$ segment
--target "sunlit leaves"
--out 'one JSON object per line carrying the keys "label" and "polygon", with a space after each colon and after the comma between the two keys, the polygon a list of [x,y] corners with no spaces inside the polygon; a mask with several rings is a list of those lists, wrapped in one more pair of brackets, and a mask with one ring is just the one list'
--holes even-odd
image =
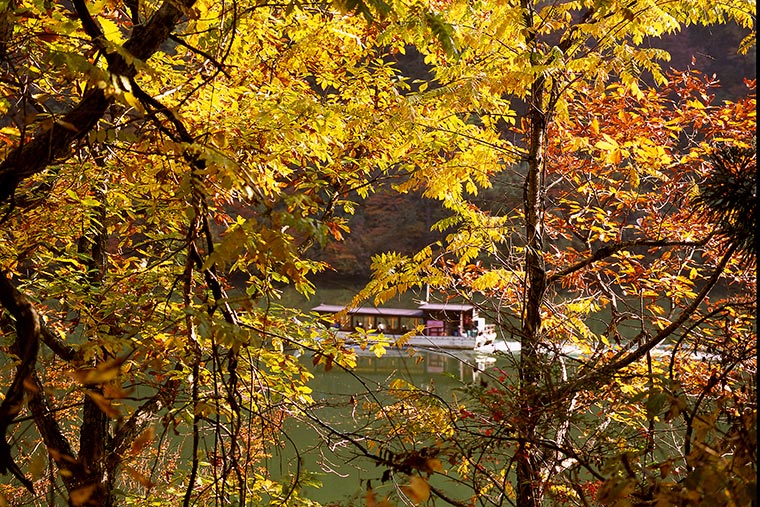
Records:
{"label": "sunlit leaves", "polygon": [[[753,27],[754,6],[747,2],[561,2],[550,5],[507,5],[503,2],[354,1],[325,5],[198,2],[182,9],[184,22],[155,58],[138,62],[121,44],[141,28],[119,2],[87,4],[108,41],[91,41],[67,3],[14,2],[7,55],[11,72],[0,86],[3,114],[15,123],[0,128],[0,141],[10,149],[23,145],[38,127],[74,127],[60,119],[91,89],[103,90],[113,104],[72,147],[73,157],[21,182],[2,225],[2,263],[31,295],[56,337],[71,346],[76,359],[45,363],[43,377],[67,436],[77,431],[81,399],[120,423],[113,432],[148,421],[191,441],[196,428],[217,450],[194,452],[201,476],[164,479],[133,463],[145,453],[159,469],[185,453],[162,450],[152,431],[135,432],[132,447],[123,448],[127,478],[166,505],[186,493],[198,504],[216,489],[249,493],[248,503],[295,494],[262,473],[269,446],[279,445],[283,419],[312,405],[311,373],[298,357],[308,352],[325,371],[356,365],[357,354],[339,338],[312,326],[313,317],[276,305],[286,285],[313,295],[311,275],[330,267],[311,258],[311,246],[347,238],[349,214],[381,186],[435,200],[451,215],[433,226],[441,240],[415,255],[380,253],[371,260],[375,278],[355,302],[371,298],[378,304],[423,285],[446,293],[493,302],[491,315],[514,340],[520,337],[511,326],[524,316],[527,288],[524,255],[537,254],[551,278],[539,332],[550,367],[566,376],[564,344],[581,351],[580,367],[608,364],[628,337],[644,340],[671,325],[704,286],[721,251],[711,240],[715,217],[695,216],[691,204],[707,174],[703,162],[716,142],[751,147],[754,101],[715,106],[701,76],[666,76],[659,67],[668,54],[650,46],[653,37],[678,30],[682,24],[731,20]],[[366,402],[385,440],[373,439],[391,471],[406,467],[397,484],[410,503],[425,504],[434,494],[427,476],[455,468],[470,478],[481,471],[466,453],[481,436],[499,434],[498,453],[512,446],[508,380],[496,378],[491,387],[474,388],[483,410],[453,412],[428,392],[400,383],[392,385],[387,406]],[[621,369],[605,393],[586,392],[576,413],[609,406],[620,433],[603,432],[587,439],[589,451],[638,448],[646,439],[632,432],[652,422],[671,423],[695,413],[709,374],[707,366],[678,360],[667,374],[682,377],[684,395],[663,381],[664,363]],[[673,356],[714,350],[742,365],[751,348],[745,342],[752,329],[751,304],[735,296],[754,282],[732,261],[722,280],[726,298],[705,301],[706,310],[681,323]],[[548,247],[525,247],[521,206],[526,142],[536,125],[517,115],[529,108],[547,113],[542,231]],[[725,462],[710,459],[710,435],[720,419],[702,418],[692,425],[704,452],[688,455],[706,470],[720,470]],[[424,56],[428,78],[412,81],[394,61],[412,45]],[[118,55],[137,70],[134,81],[108,74],[107,56]],[[630,482],[610,480],[600,494],[611,502],[626,497]],[[370,340],[359,332],[360,343],[378,358],[398,342]],[[141,3],[138,21],[149,21],[160,5]],[[661,93],[643,86],[643,72],[667,88]],[[73,490],[71,504],[89,500],[91,489]],[[497,489],[494,481],[473,487],[479,495]],[[511,473],[499,463],[498,483],[507,484]],[[724,396],[719,403],[740,408],[745,401]],[[368,487],[367,504],[383,505]],[[739,378],[721,379],[739,393]],[[457,424],[472,424],[458,441]]]}
{"label": "sunlit leaves", "polygon": [[[456,105],[454,98],[467,96],[470,103],[504,113],[506,94],[526,98],[539,76],[563,91],[540,105],[551,109],[546,156],[545,194],[541,194],[545,247],[538,268],[557,274],[544,299],[526,302],[525,250],[519,210],[495,216],[477,208],[462,173],[450,166],[442,178],[437,164],[424,171],[426,196],[442,200],[454,215],[435,224],[448,235],[417,262],[390,253],[374,258],[374,278],[366,290],[381,301],[410,286],[409,273],[417,273],[441,293],[469,298],[487,295],[506,335],[550,351],[530,373],[541,379],[541,401],[552,400],[553,410],[541,411],[536,427],[553,435],[557,425],[549,413],[575,414],[604,407],[609,416],[598,431],[591,428],[584,443],[574,449],[595,448],[602,452],[625,456],[603,472],[609,476],[596,497],[622,503],[641,485],[617,472],[646,475],[645,465],[637,462],[649,446],[663,445],[663,435],[681,431],[689,399],[675,393],[663,378],[668,368],[685,372],[691,359],[685,351],[650,346],[629,368],[614,369],[616,360],[645,340],[671,327],[678,317],[690,311],[682,329],[667,336],[701,350],[717,333],[712,327],[713,314],[693,305],[712,273],[719,248],[712,235],[716,225],[697,216],[691,200],[711,143],[729,139],[737,146],[747,145],[754,130],[751,95],[739,106],[712,103],[710,80],[696,73],[664,74],[658,66],[669,58],[663,51],[637,48],[647,38],[679,29],[681,23],[728,15],[733,6],[720,13],[687,14],[681,6],[645,3],[632,8],[601,3],[584,23],[571,28],[573,7],[547,7],[536,31],[523,30],[527,18],[506,8],[495,10],[478,23],[464,24],[459,36],[467,40],[459,61],[431,51],[426,60],[435,66],[440,86],[415,98],[421,101],[436,94]],[[471,131],[443,117],[438,123],[478,140],[521,176],[526,170],[515,163],[522,151],[500,140],[492,142],[486,131],[497,126],[526,141],[536,131],[528,121],[514,122],[512,128],[482,118]],[[501,385],[477,398],[487,416],[482,423],[466,408],[462,420],[485,432],[508,431],[496,422],[506,419],[501,403],[523,399]],[[573,382],[573,369],[566,364],[578,364],[581,371],[601,370],[609,389],[602,393],[585,392],[582,384],[564,413],[565,392],[558,386]],[[740,301],[754,285],[731,266],[721,277]],[[542,325],[539,333],[531,334],[514,323],[524,319],[527,304],[537,305]],[[556,48],[535,35],[540,30],[566,35],[568,43]],[[647,71],[663,89],[646,88],[639,79]],[[705,384],[689,374],[694,397]],[[479,93],[468,95],[465,83],[479,83]],[[503,445],[505,456],[512,450],[496,437],[488,444]],[[451,8],[450,17],[459,20],[464,11]],[[732,134],[723,137],[717,125],[723,123]],[[594,470],[594,453],[586,456],[588,468]],[[504,189],[506,195],[521,192],[521,187]],[[659,423],[676,424],[659,433]],[[745,355],[739,364],[752,368]],[[510,33],[509,44],[502,44],[505,33]],[[569,425],[588,423],[573,418]]]}
{"label": "sunlit leaves", "polygon": [[[98,87],[117,100],[102,123],[84,138],[76,163],[54,167],[48,179],[29,180],[24,192],[44,188],[43,206],[12,216],[2,254],[14,270],[21,264],[34,279],[28,285],[84,364],[75,367],[76,394],[84,395],[109,418],[165,417],[166,425],[179,434],[200,423],[205,433],[238,427],[234,436],[220,436],[229,458],[249,437],[248,474],[274,439],[273,433],[242,432],[241,418],[275,429],[286,411],[296,412],[311,404],[310,374],[294,355],[310,350],[319,353],[324,337],[312,332],[307,317],[271,305],[288,283],[307,295],[314,291],[308,276],[326,267],[308,258],[309,245],[339,238],[349,232],[341,212],[350,212],[357,197],[366,197],[394,171],[411,170],[430,157],[449,156],[438,152],[455,134],[434,135],[429,127],[409,123],[415,109],[404,96],[410,89],[385,54],[385,43],[375,43],[376,28],[354,17],[331,12],[258,6],[231,18],[226,6],[203,2],[187,13],[187,33],[164,45],[162,57],[139,64],[135,83],[158,102],[142,102],[132,82],[108,76],[103,58],[92,45],[72,42],[88,39],[64,10],[40,10],[17,26],[18,34],[32,34],[37,18],[54,29],[39,44],[30,38],[28,72],[37,82],[39,96],[61,97],[57,110],[75,102],[87,86]],[[113,45],[129,35],[132,25],[120,11],[92,9]],[[419,22],[418,30],[444,37],[449,29],[440,16],[424,7],[395,14]],[[332,365],[353,366],[357,358],[342,346],[326,340],[322,354]],[[180,406],[143,405],[145,398],[180,392]],[[146,488],[154,485],[155,478],[130,463],[127,475]],[[94,237],[105,234],[105,261],[95,270]],[[140,388],[139,398],[126,399],[114,384],[121,381]],[[21,129],[3,132],[3,141],[17,143]],[[107,358],[130,354],[123,367],[113,367]],[[209,481],[217,469],[202,465],[202,481]],[[146,438],[132,453],[148,452],[150,439]],[[27,130],[49,117],[31,117]],[[479,163],[476,157],[455,162],[467,166]],[[458,173],[466,180],[474,173],[465,168]],[[129,59],[118,46],[108,48]]]}

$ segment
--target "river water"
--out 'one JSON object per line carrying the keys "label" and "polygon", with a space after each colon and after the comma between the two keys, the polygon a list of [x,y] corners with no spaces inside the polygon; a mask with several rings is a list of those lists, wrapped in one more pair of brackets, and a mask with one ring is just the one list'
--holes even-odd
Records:
{"label": "river water", "polygon": [[[406,350],[388,350],[385,356],[378,358],[370,353],[361,352],[356,368],[349,372],[336,367],[326,372],[323,366],[314,368],[315,377],[309,384],[313,390],[312,396],[318,409],[313,413],[337,431],[359,431],[366,421],[356,415],[358,401],[368,396],[383,397],[383,392],[394,380],[402,379],[421,389],[432,392],[446,401],[454,401],[459,388],[488,376],[494,367],[513,369],[516,356],[501,352],[486,354],[472,351],[418,350],[412,358]],[[338,503],[349,505],[363,504],[367,480],[379,485],[383,470],[356,456],[356,451],[351,444],[324,428],[315,429],[312,424],[291,419],[286,428],[287,438],[280,454],[271,459],[269,469],[277,476],[286,477],[298,469],[308,471],[308,475],[321,482],[322,487],[305,486],[301,493],[308,498],[325,504]]]}

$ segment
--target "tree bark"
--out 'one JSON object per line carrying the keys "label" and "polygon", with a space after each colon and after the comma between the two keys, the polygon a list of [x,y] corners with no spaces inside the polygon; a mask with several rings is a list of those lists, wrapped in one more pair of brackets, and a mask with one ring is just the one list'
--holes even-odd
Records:
{"label": "tree bark", "polygon": [[7,430],[22,408],[28,383],[34,373],[39,347],[40,327],[40,320],[39,316],[31,304],[23,294],[17,290],[5,273],[0,273],[0,303],[15,319],[15,328],[16,336],[12,349],[17,356],[19,361],[13,381],[6,392],[3,400],[0,404],[0,474],[12,473],[29,491],[33,491],[32,483],[23,474],[11,455],[11,447],[7,440]]}
{"label": "tree bark", "polygon": [[[106,458],[111,438],[111,431],[109,418],[90,395],[85,392],[83,396],[83,407],[78,460],[81,465],[83,474],[81,478],[82,486],[90,491],[88,502],[93,505],[108,507],[112,506],[114,500],[111,485],[112,478],[107,475]],[[80,252],[89,255],[88,270],[89,283],[94,287],[101,285],[107,273],[106,232],[106,182],[101,182],[94,192],[100,204],[92,209],[90,233],[82,238],[86,251]],[[102,395],[104,389],[99,385],[84,385],[85,390],[90,391],[97,395]],[[104,161],[100,154],[94,153],[95,163],[100,166],[104,166]],[[99,315],[99,310],[93,310],[94,315]],[[97,359],[91,365],[97,368]]]}

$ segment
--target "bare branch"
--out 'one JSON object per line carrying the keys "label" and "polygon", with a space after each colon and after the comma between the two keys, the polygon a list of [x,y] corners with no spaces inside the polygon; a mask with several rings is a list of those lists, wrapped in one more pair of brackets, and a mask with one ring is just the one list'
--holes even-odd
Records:
{"label": "bare branch", "polygon": [[76,350],[59,337],[47,326],[41,321],[40,328],[40,340],[51,349],[57,356],[66,361],[71,361],[75,359],[76,355]]}
{"label": "bare branch", "polygon": [[737,247],[732,245],[724,255],[705,285],[689,306],[672,322],[652,337],[642,332],[636,337],[632,339],[631,344],[647,338],[644,342],[629,353],[620,355],[617,359],[597,369],[578,376],[574,381],[563,386],[562,390],[571,393],[581,390],[587,390],[606,381],[617,372],[639,360],[683,325],[698,309],[704,299],[716,284]]}
{"label": "bare branch", "polygon": [[226,69],[224,64],[220,62],[208,53],[196,47],[189,44],[180,37],[172,34],[169,38],[173,41],[180,45],[201,56],[204,58],[221,72],[228,78],[232,78]]}
{"label": "bare branch", "polygon": [[157,393],[136,409],[126,422],[120,427],[114,436],[109,459],[112,463],[108,465],[112,467],[114,463],[118,464],[129,447],[133,442],[146,428],[149,424],[155,420],[155,415],[171,404],[175,399],[179,385],[179,381],[175,380],[171,380],[162,386]]}
{"label": "bare branch", "polygon": [[29,407],[36,426],[51,458],[59,470],[67,470],[72,473],[62,473],[61,476],[65,486],[70,492],[75,486],[75,477],[82,474],[75,473],[70,469],[78,464],[75,455],[70,443],[63,433],[54,414],[49,405],[44,388],[35,371],[31,380],[36,392],[29,399]]}

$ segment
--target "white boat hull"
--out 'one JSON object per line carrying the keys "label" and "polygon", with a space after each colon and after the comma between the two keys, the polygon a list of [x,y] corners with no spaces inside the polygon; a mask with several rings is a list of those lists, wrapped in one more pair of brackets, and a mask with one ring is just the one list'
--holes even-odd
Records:
{"label": "white boat hull", "polygon": [[[440,336],[412,335],[404,338],[402,344],[406,347],[430,349],[474,350],[492,345],[496,336],[483,335],[475,336]],[[402,335],[389,334],[377,335],[367,335],[368,345],[381,342],[387,347],[393,346],[402,340]],[[356,340],[356,335],[348,332],[339,331],[337,335],[349,342],[359,343],[360,340]]]}

